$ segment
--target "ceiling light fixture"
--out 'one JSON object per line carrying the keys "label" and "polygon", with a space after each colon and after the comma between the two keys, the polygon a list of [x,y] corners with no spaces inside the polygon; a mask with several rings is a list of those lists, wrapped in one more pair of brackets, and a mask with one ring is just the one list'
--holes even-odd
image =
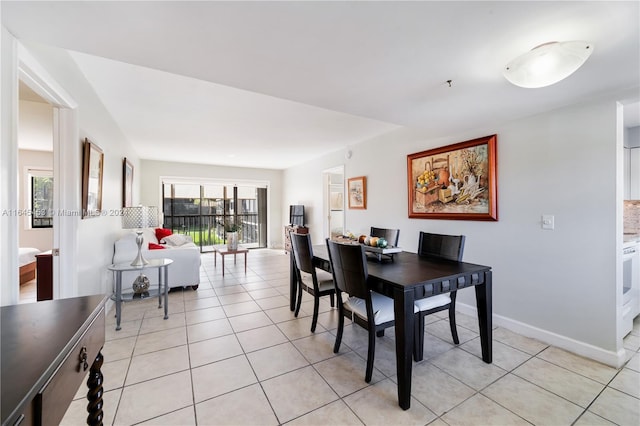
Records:
{"label": "ceiling light fixture", "polygon": [[526,88],[536,88],[548,86],[557,83],[575,72],[589,57],[593,50],[593,45],[583,41],[568,41],[566,42],[551,42],[542,44],[509,62],[506,66],[504,72],[505,78],[514,85]]}

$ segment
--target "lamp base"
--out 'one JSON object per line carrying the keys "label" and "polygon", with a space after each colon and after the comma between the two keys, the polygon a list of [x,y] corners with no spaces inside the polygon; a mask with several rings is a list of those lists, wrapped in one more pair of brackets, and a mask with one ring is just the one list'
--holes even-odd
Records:
{"label": "lamp base", "polygon": [[143,234],[142,230],[138,230],[140,231],[136,231],[137,236],[136,237],[136,242],[138,246],[138,252],[136,257],[131,264],[131,266],[138,267],[142,267],[149,263],[143,256],[141,250],[142,250],[143,238]]}

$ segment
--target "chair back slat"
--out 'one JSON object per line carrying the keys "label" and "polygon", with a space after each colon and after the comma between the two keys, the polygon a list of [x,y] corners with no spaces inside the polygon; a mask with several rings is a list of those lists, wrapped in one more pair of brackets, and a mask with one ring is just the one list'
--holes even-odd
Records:
{"label": "chair back slat", "polygon": [[310,234],[299,234],[291,231],[290,236],[296,267],[302,271],[311,274],[315,274],[315,269],[313,265],[313,254]]}
{"label": "chair back slat", "polygon": [[398,245],[399,235],[400,229],[392,229],[372,227],[370,229],[370,236],[381,237],[385,239],[391,247],[397,247]]}
{"label": "chair back slat", "polygon": [[328,239],[326,240],[335,284],[339,290],[347,293],[351,296],[358,297],[364,299],[370,298],[370,291],[367,286],[368,271],[366,257],[364,247],[360,244],[344,244],[335,242]]}
{"label": "chair back slat", "polygon": [[465,235],[460,235],[456,236],[452,235],[437,234],[424,232],[420,232],[419,239],[418,254],[422,256],[438,258],[456,261],[462,261],[465,241]]}

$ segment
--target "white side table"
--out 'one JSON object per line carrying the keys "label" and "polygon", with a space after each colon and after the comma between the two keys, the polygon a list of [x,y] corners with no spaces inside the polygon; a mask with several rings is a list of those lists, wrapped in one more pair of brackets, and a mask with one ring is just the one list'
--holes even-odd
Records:
{"label": "white side table", "polygon": [[[122,263],[109,265],[108,269],[114,272],[116,285],[116,289],[114,295],[116,306],[116,330],[120,330],[121,314],[121,304],[123,299],[122,288],[122,271],[142,271],[147,269],[158,268],[158,308],[162,307],[162,303],[163,285],[164,287],[164,320],[168,319],[168,267],[174,260],[163,258],[148,260],[148,264],[141,267],[137,267],[127,263]],[[134,300],[132,296],[130,300]]]}

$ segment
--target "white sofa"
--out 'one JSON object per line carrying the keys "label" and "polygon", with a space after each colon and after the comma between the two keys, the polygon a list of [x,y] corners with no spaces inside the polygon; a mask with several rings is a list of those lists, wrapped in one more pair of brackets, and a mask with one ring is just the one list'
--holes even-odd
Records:
{"label": "white sofa", "polygon": [[[142,253],[145,259],[170,258],[173,262],[168,268],[168,278],[169,288],[191,286],[194,290],[198,288],[200,281],[200,267],[201,261],[199,248],[193,243],[190,237],[182,235],[174,239],[186,239],[185,243],[180,245],[162,244],[166,249],[149,249],[149,243],[157,244],[161,243],[156,239],[155,228],[143,229],[143,238]],[[113,264],[132,262],[137,254],[136,233],[132,231],[127,233],[115,242]],[[124,271],[122,275],[122,284],[123,292],[130,291],[134,281],[140,273],[136,271]],[[158,273],[156,268],[143,272],[149,278],[152,288],[158,284]]]}

